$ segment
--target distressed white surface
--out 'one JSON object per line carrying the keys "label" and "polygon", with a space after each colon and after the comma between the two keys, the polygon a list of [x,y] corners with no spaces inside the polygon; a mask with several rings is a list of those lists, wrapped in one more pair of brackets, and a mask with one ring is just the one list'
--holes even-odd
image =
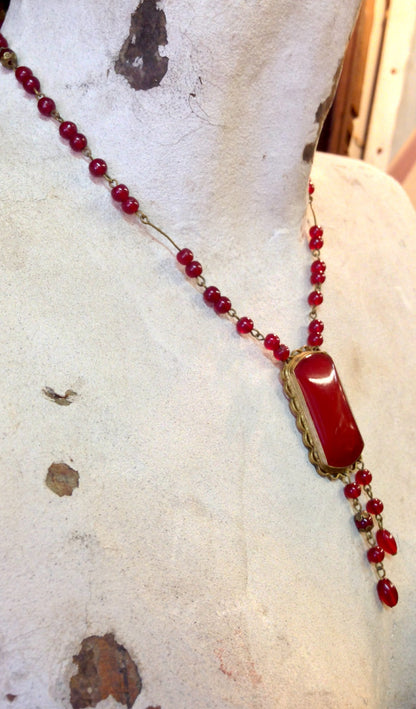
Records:
{"label": "distressed white surface", "polygon": [[[254,344],[236,335],[231,325],[213,314],[178,270],[169,251],[116,212],[104,187],[93,184],[81,158],[71,158],[50,121],[38,119],[36,107],[5,70],[1,71],[3,103],[0,108],[1,337],[1,457],[3,534],[1,538],[0,703],[8,692],[16,694],[15,709],[68,709],[71,660],[84,636],[114,632],[136,661],[145,686],[134,709],[160,704],[163,709],[311,708],[408,708],[414,705],[415,512],[414,366],[415,318],[415,213],[397,184],[367,165],[329,156],[317,156],[313,176],[317,186],[316,208],[326,229],[325,344],[336,361],[366,443],[366,462],[375,474],[374,490],[386,503],[385,523],[398,537],[401,554],[385,564],[402,597],[393,612],[379,607],[373,578],[341,487],[320,479],[311,467],[278,382],[278,371]],[[23,62],[33,67],[64,116],[77,121],[91,139],[92,152],[107,157],[112,173],[135,189],[147,211],[202,260],[207,274],[262,331],[276,330],[293,348],[305,341],[309,254],[299,226],[304,213],[306,168],[301,159],[303,146],[316,136],[315,111],[328,92],[354,14],[350,3],[283,3],[231,3],[215,13],[211,3],[166,2],[171,69],[159,90],[136,94],[110,68],[128,28],[132,2],[98,12],[101,3],[48,3],[48,12],[29,2],[14,5],[4,30]],[[69,498],[58,498],[43,484],[49,464],[63,460],[80,472],[80,488]],[[188,83],[200,74],[207,80],[202,105],[214,124],[198,123],[187,102]],[[41,395],[45,384],[62,393],[70,387],[80,395],[70,407],[58,407]]]}

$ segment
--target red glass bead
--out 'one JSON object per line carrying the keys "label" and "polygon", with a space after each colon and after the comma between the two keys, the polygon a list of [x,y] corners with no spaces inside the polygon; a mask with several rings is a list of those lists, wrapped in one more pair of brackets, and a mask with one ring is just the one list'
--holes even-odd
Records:
{"label": "red glass bead", "polygon": [[36,76],[30,75],[23,82],[23,86],[25,90],[29,93],[34,94],[35,92],[40,90],[40,83]]}
{"label": "red glass bead", "polygon": [[384,508],[384,506],[381,500],[376,498],[371,498],[367,503],[366,508],[369,513],[376,515],[381,514]]}
{"label": "red glass bead", "polygon": [[317,319],[313,319],[309,324],[308,328],[311,333],[321,333],[324,329],[324,323]]}
{"label": "red glass bead", "polygon": [[246,334],[250,333],[254,326],[253,322],[250,318],[246,317],[242,317],[237,321],[236,326],[237,331],[241,334]]}
{"label": "red glass bead", "polygon": [[70,121],[65,121],[60,124],[59,131],[61,137],[67,140],[69,140],[77,134],[77,128],[76,124]]}
{"label": "red glass bead", "polygon": [[92,175],[96,177],[100,177],[107,173],[107,164],[103,159],[97,158],[92,160],[89,164],[89,170]]}
{"label": "red glass bead", "polygon": [[77,132],[71,137],[69,142],[72,149],[73,150],[77,152],[81,152],[87,145],[87,141],[86,136],[82,134]]}
{"label": "red glass bead", "polygon": [[8,43],[5,37],[0,33],[0,47],[6,48],[8,47]]}
{"label": "red glass bead", "polygon": [[308,297],[308,302],[310,306],[315,307],[320,305],[323,301],[323,296],[321,292],[315,290],[310,293]]}
{"label": "red glass bead", "polygon": [[317,271],[319,272],[313,272],[311,275],[310,280],[311,284],[321,284],[325,282],[326,278],[325,274],[323,272]]}
{"label": "red glass bead", "polygon": [[201,264],[197,261],[191,261],[190,263],[186,265],[185,271],[187,276],[191,278],[195,278],[201,275],[203,269]]}
{"label": "red glass bead", "polygon": [[310,195],[314,194],[315,188],[312,182],[309,182],[308,189],[309,196]]}
{"label": "red glass bead", "polygon": [[122,210],[127,214],[134,214],[138,211],[139,207],[139,202],[133,197],[129,196],[128,198],[121,203]]}
{"label": "red glass bead", "polygon": [[218,288],[214,286],[210,286],[205,289],[205,290],[203,294],[203,297],[206,303],[210,306],[214,306],[215,303],[219,300],[221,296],[220,292]]}
{"label": "red glass bead", "polygon": [[314,225],[309,229],[309,233],[312,238],[317,237],[322,237],[323,233],[323,229],[319,226],[318,225]]}
{"label": "red glass bead", "polygon": [[264,343],[265,348],[269,350],[274,350],[278,348],[280,344],[280,340],[278,336],[277,336],[272,333],[270,333],[265,336]]}
{"label": "red glass bead", "polygon": [[276,359],[283,362],[287,360],[290,356],[290,352],[289,348],[285,345],[281,344],[278,348],[273,351],[273,354]]}
{"label": "red glass bead", "polygon": [[384,551],[394,556],[397,552],[397,544],[394,537],[388,530],[384,529],[378,529],[376,533],[376,537],[378,545],[382,547]]}
{"label": "red glass bead", "polygon": [[40,113],[45,116],[48,116],[55,110],[56,106],[54,101],[50,98],[46,97],[43,97],[39,99],[37,106]]}
{"label": "red glass bead", "polygon": [[182,265],[186,265],[190,264],[193,260],[193,253],[189,248],[185,248],[181,250],[177,254],[176,258],[178,262]]}
{"label": "red glass bead", "polygon": [[318,347],[322,345],[323,341],[323,337],[321,333],[311,333],[308,337],[307,342],[308,346],[313,347]]}
{"label": "red glass bead", "polygon": [[222,295],[214,305],[214,307],[215,311],[219,314],[224,314],[228,312],[231,308],[231,302],[228,297],[223,296]]}
{"label": "red glass bead", "polygon": [[321,249],[323,245],[324,242],[322,237],[318,236],[311,239],[309,243],[309,248],[313,251],[317,251]]}
{"label": "red glass bead", "polygon": [[344,493],[346,498],[349,499],[356,499],[360,496],[361,492],[361,488],[358,484],[354,483],[348,483],[344,488]]}
{"label": "red glass bead", "polygon": [[373,519],[371,515],[365,512],[360,512],[355,515],[354,519],[356,527],[360,532],[364,532],[368,531],[372,529],[374,525]]}
{"label": "red glass bead", "polygon": [[23,84],[26,79],[30,77],[33,73],[31,69],[25,66],[18,66],[15,72],[15,76],[18,82],[22,84]]}
{"label": "red glass bead", "polygon": [[389,579],[385,578],[384,579],[380,579],[377,585],[377,589],[378,595],[381,601],[386,605],[390,607],[394,607],[398,602],[398,592],[396,588]]}
{"label": "red glass bead", "polygon": [[[112,198],[117,202],[124,202],[129,196],[129,191],[126,185],[122,184],[117,184],[119,185],[114,186],[111,191]],[[192,255],[191,259],[191,261],[193,257]]]}
{"label": "red glass bead", "polygon": [[379,546],[375,546],[370,548],[367,552],[367,557],[369,562],[372,563],[380,563],[383,561],[385,554],[384,550]]}
{"label": "red glass bead", "polygon": [[325,272],[326,268],[326,263],[319,259],[317,259],[312,262],[311,266],[311,270],[313,273],[318,272]]}
{"label": "red glass bead", "polygon": [[356,472],[355,477],[356,482],[361,485],[368,485],[371,483],[372,479],[372,475],[369,470],[365,469],[361,469]]}

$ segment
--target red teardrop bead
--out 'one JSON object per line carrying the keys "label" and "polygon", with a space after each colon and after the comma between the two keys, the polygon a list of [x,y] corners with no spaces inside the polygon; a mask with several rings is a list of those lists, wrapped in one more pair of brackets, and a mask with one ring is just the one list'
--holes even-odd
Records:
{"label": "red teardrop bead", "polygon": [[[114,201],[119,202],[124,202],[129,196],[129,190],[126,185],[122,184],[118,184],[113,187],[111,191],[111,195]],[[191,261],[193,257],[192,254]]]}
{"label": "red teardrop bead", "polygon": [[127,214],[134,214],[138,211],[139,207],[139,202],[133,197],[130,196],[120,204],[123,211]]}
{"label": "red teardrop bead", "polygon": [[66,140],[70,140],[77,132],[77,128],[76,124],[70,121],[65,121],[60,124],[59,130],[60,136]]}
{"label": "red teardrop bead", "polygon": [[395,555],[397,552],[397,544],[395,539],[389,531],[385,529],[379,529],[376,533],[376,537],[378,545],[382,547],[388,554]]}
{"label": "red teardrop bead", "polygon": [[309,324],[308,328],[311,333],[317,333],[321,334],[324,329],[324,323],[317,319],[313,319]]}
{"label": "red teardrop bead", "polygon": [[382,501],[376,498],[371,498],[367,503],[366,508],[369,513],[376,515],[381,514],[384,508]]}
{"label": "red teardrop bead", "polygon": [[319,259],[312,261],[311,267],[311,271],[314,272],[325,272],[326,270],[326,266],[325,262],[324,262]]}
{"label": "red teardrop bead", "polygon": [[320,250],[322,247],[324,243],[322,236],[312,237],[309,243],[309,247],[311,251]]}
{"label": "red teardrop bead", "polygon": [[367,557],[369,562],[372,563],[380,563],[383,561],[385,554],[384,550],[379,546],[375,546],[370,548],[367,552]]}
{"label": "red teardrop bead", "polygon": [[82,134],[77,132],[70,139],[70,147],[76,152],[81,152],[87,145],[87,141],[86,136]]}
{"label": "red teardrop bead", "polygon": [[308,336],[307,343],[310,347],[319,347],[322,345],[323,341],[323,337],[321,333],[317,332],[318,333],[312,333]]}
{"label": "red teardrop bead", "polygon": [[358,484],[354,483],[348,483],[344,488],[344,493],[346,498],[349,499],[356,499],[360,496],[361,492],[361,488]]}
{"label": "red teardrop bead", "polygon": [[379,581],[377,585],[377,589],[378,595],[381,601],[386,605],[390,607],[394,607],[398,601],[398,592],[396,588],[389,579],[385,578]]}
{"label": "red teardrop bead", "polygon": [[89,170],[92,175],[96,177],[100,177],[107,173],[107,164],[103,159],[99,158],[94,158],[89,164]]}
{"label": "red teardrop bead", "polygon": [[25,90],[29,93],[30,93],[34,94],[35,92],[40,90],[40,83],[37,77],[30,75],[23,82],[23,86]]}
{"label": "red teardrop bead", "polygon": [[369,470],[365,469],[361,469],[356,472],[355,477],[356,482],[361,485],[368,485],[371,483],[372,479],[372,475]]}
{"label": "red teardrop bead", "polygon": [[316,272],[312,272],[310,279],[311,284],[321,284],[325,282],[326,278],[324,272],[318,271]]}

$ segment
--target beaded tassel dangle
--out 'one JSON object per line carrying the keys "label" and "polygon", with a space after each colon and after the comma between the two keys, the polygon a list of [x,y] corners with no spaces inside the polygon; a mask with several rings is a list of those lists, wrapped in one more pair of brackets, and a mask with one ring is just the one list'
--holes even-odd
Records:
{"label": "beaded tassel dangle", "polygon": [[[8,48],[7,40],[0,33],[0,60],[4,67],[14,71],[17,80],[26,92],[36,97],[38,110],[43,116],[52,118],[58,123],[60,135],[74,152],[82,153],[88,162],[91,175],[107,181],[114,202],[124,213],[137,216],[140,223],[152,228],[167,239],[176,252],[176,259],[187,277],[194,281],[202,295],[203,301],[217,313],[234,322],[238,333],[249,336],[263,345],[264,352],[282,365],[281,380],[304,443],[309,451],[309,458],[319,474],[333,480],[340,480],[344,485],[344,494],[353,507],[355,525],[367,544],[367,559],[374,567],[378,577],[377,590],[380,600],[387,606],[395,606],[398,601],[398,591],[386,575],[383,563],[385,554],[396,555],[397,547],[394,537],[383,527],[383,503],[372,495],[372,475],[364,466],[361,456],[364,444],[350,408],[333,361],[328,354],[320,350],[323,340],[324,325],[317,317],[317,309],[323,302],[321,287],[325,280],[326,265],[321,259],[320,251],[323,246],[323,229],[318,225],[313,206],[314,186],[309,182],[309,204],[314,223],[309,230],[309,248],[313,258],[310,270],[310,280],[313,287],[307,299],[310,307],[307,345],[293,351],[274,333],[263,335],[248,316],[239,316],[228,297],[224,296],[216,286],[206,284],[202,266],[189,248],[180,248],[169,235],[153,223],[140,209],[138,200],[130,194],[128,187],[110,176],[107,171],[107,163],[102,159],[93,157],[84,134],[79,132],[75,123],[63,119],[56,109],[55,101],[41,93],[39,80],[28,67],[18,66],[16,54]],[[360,501],[362,494],[368,498],[364,509]],[[375,522],[378,526],[375,535],[373,531]]]}

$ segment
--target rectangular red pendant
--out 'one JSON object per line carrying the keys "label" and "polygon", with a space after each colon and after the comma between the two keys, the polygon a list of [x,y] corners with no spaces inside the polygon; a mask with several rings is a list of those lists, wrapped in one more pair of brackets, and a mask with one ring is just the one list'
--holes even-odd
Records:
{"label": "rectangular red pendant", "polygon": [[305,351],[294,355],[287,363],[282,372],[285,389],[291,403],[292,410],[296,416],[298,427],[302,431],[304,441],[311,452],[311,460],[317,467],[319,472],[326,474],[336,474],[354,464],[361,455],[364,444],[333,362],[332,358],[324,352],[316,351]]}

